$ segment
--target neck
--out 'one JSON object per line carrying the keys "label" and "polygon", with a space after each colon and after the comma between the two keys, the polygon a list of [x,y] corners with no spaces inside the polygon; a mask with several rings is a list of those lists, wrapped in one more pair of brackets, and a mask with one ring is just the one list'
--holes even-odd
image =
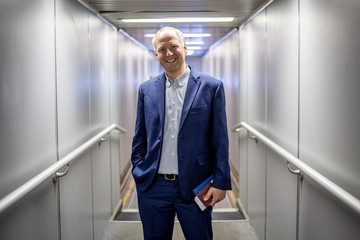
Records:
{"label": "neck", "polygon": [[183,74],[186,70],[187,65],[184,64],[184,66],[181,70],[174,72],[166,72],[167,77],[172,81],[173,81],[178,77]]}

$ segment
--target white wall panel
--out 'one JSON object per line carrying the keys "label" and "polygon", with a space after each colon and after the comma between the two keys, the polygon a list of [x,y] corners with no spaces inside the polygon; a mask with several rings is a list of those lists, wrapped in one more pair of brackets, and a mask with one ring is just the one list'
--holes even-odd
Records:
{"label": "white wall panel", "polygon": [[[239,38],[238,31],[234,30],[230,36],[228,36],[218,48],[217,51],[218,55],[221,56],[220,65],[221,74],[221,79],[224,83],[226,98],[226,108],[228,129],[229,141],[229,157],[235,172],[239,171],[238,167],[239,163],[238,152],[238,135],[231,133],[231,127],[238,123],[239,119],[239,113],[237,104],[239,73]],[[224,54],[226,52],[229,54]]]}
{"label": "white wall panel", "polygon": [[[358,0],[333,1],[317,0],[302,0],[300,6],[300,38],[301,44],[300,61],[300,158],[305,162],[360,199],[360,174],[359,148],[360,130],[359,126],[360,116],[358,104],[360,100],[359,90],[360,86],[359,49],[360,35],[358,29],[360,5]],[[350,209],[320,189],[311,181],[306,178],[302,186],[300,212],[300,239],[358,239],[360,234],[360,218],[352,213]]]}
{"label": "white wall panel", "polygon": [[[106,25],[98,18],[94,14],[89,14],[89,24],[90,46],[89,50],[90,58],[90,119],[91,134],[93,136],[105,128],[110,125],[110,96],[109,92],[110,88],[109,73],[109,49],[108,34],[110,27]],[[94,233],[94,239],[100,239],[103,230],[107,222],[111,215],[111,185],[110,152],[110,142],[106,141],[99,145],[95,145],[92,149],[92,183],[93,205]]]}
{"label": "white wall panel", "polygon": [[[267,127],[267,136],[275,142],[297,157],[298,143],[298,32],[298,0],[278,0],[266,9],[267,17]],[[296,239],[297,219],[297,177],[289,172],[286,166],[284,159],[269,149],[267,153],[266,221],[266,240],[279,240]]]}
{"label": "white wall panel", "polygon": [[196,56],[186,56],[186,64],[190,65],[192,68],[198,71],[202,72],[202,57]]}
{"label": "white wall panel", "polygon": [[[248,122],[260,132],[265,133],[266,129],[266,44],[266,36],[265,32],[266,28],[266,16],[263,11],[260,15],[247,25],[248,35]],[[266,147],[262,142],[257,143],[249,138],[248,143],[248,183],[247,202],[248,212],[259,239],[265,239],[265,229],[266,179]]]}
{"label": "white wall panel", "polygon": [[[239,86],[238,99],[239,117],[239,121],[248,121],[248,56],[248,45],[247,26],[245,26],[239,30]],[[248,161],[248,157],[247,153],[248,145],[247,132],[243,130],[238,133],[238,142],[239,146],[238,150],[239,164],[238,166],[239,170],[239,197],[241,200],[245,211],[248,212],[247,201],[247,195]]]}
{"label": "white wall panel", "polygon": [[92,210],[93,212],[92,203],[91,168],[91,156],[90,152],[86,152],[78,157],[71,165],[68,174],[64,177],[60,178],[59,182],[60,184],[60,191],[61,237],[62,240],[80,239],[79,240],[93,239],[93,217]]}
{"label": "white wall panel", "polygon": [[[54,2],[44,0],[20,1],[6,0],[1,2],[0,13],[0,113],[0,166],[0,198],[5,196],[52,164],[57,160],[56,142],[55,79],[55,56],[54,51],[55,47],[54,24]],[[27,196],[0,216],[0,238],[10,240],[25,239],[29,236],[35,239],[58,239],[56,189],[50,179],[44,185]]]}
{"label": "white wall panel", "polygon": [[[56,1],[56,52],[58,115],[58,134],[59,156],[61,158],[79,146],[90,138],[89,101],[89,57],[88,30],[89,26],[88,21],[88,11],[77,1],[68,0],[66,1]],[[91,169],[91,154],[88,152],[79,157],[72,163],[68,174],[59,180],[60,188],[61,240],[80,239],[93,239],[93,231]]]}
{"label": "white wall panel", "polygon": [[121,160],[120,167],[122,173],[126,165],[130,161],[132,141],[135,130],[135,125],[137,101],[138,87],[141,83],[147,80],[151,77],[158,75],[163,71],[156,59],[154,53],[144,49],[129,39],[120,31],[118,34],[118,60],[119,96],[120,100],[119,113],[119,117],[120,125],[127,129],[129,133],[120,136],[121,146],[120,145]]}
{"label": "white wall panel", "polygon": [[[110,96],[110,124],[115,124],[119,125],[119,109],[120,101],[118,92],[119,85],[118,80],[118,76],[117,45],[117,32],[115,29],[109,28],[109,33],[108,37],[109,45],[109,74],[110,88],[109,92]],[[120,198],[120,150],[119,152],[120,144],[120,140],[119,133],[113,132],[111,135],[111,181],[112,203],[112,213],[115,208]]]}
{"label": "white wall panel", "polygon": [[210,75],[214,75],[214,57],[212,57],[212,51],[210,51],[203,57],[202,62],[202,68],[203,72],[205,72]]}
{"label": "white wall panel", "polygon": [[137,90],[136,88],[138,84],[137,81],[138,81],[133,74],[133,70],[135,67],[132,60],[135,56],[134,51],[136,51],[136,45],[127,38],[120,32],[118,34],[118,60],[119,82],[120,110],[119,115],[120,125],[128,130],[128,134],[120,136],[121,145],[120,149],[121,155],[121,163],[120,168],[122,173],[125,167],[127,162],[130,161],[132,139],[134,135],[135,129],[135,124],[137,96]]}

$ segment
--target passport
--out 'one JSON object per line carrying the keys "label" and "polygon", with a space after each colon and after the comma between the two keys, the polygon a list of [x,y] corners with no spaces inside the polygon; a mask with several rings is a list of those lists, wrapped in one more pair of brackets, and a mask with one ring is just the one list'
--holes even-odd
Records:
{"label": "passport", "polygon": [[201,210],[203,211],[208,207],[212,200],[212,195],[206,202],[204,199],[208,191],[212,185],[213,175],[212,175],[208,178],[193,190],[194,194],[196,195],[195,197],[195,201]]}

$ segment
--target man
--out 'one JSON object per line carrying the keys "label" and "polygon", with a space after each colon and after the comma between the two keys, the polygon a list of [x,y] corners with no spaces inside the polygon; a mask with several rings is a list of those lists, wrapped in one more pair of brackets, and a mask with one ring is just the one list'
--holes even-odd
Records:
{"label": "man", "polygon": [[[228,140],[226,120],[224,90],[222,82],[210,76],[197,72],[185,64],[185,57],[187,49],[183,34],[177,28],[165,27],[158,31],[153,39],[154,50],[157,59],[166,72],[141,84],[139,89],[135,135],[133,141],[131,161],[133,165],[132,173],[136,183],[139,209],[145,239],[159,239],[164,240],[172,238],[175,213],[176,213],[186,240],[212,239],[211,214],[213,205],[225,198],[226,190],[231,189],[230,174],[228,159]],[[211,206],[202,212],[195,202],[193,189],[211,175],[215,174],[212,186],[205,197],[205,201],[212,196]]]}

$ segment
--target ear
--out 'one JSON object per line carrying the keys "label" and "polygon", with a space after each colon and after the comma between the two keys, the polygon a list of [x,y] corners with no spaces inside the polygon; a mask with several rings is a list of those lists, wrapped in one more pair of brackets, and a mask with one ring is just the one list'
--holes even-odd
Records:
{"label": "ear", "polygon": [[155,51],[155,56],[158,61],[159,61],[158,56],[158,55]]}
{"label": "ear", "polygon": [[185,56],[188,52],[186,43],[185,42],[184,44]]}

